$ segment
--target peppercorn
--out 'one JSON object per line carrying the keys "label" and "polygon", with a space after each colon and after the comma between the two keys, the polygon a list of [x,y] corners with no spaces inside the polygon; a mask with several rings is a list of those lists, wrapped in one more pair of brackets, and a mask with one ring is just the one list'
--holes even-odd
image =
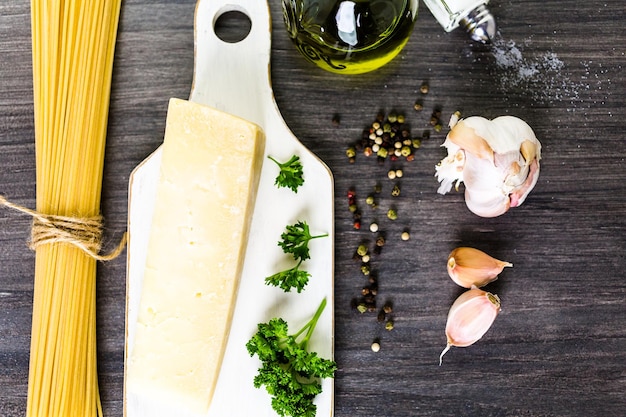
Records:
{"label": "peppercorn", "polygon": [[408,241],[410,239],[410,235],[408,231],[404,231],[401,235],[401,239],[404,241]]}
{"label": "peppercorn", "polygon": [[396,220],[397,218],[397,211],[394,209],[389,209],[387,213],[387,217],[391,220]]}
{"label": "peppercorn", "polygon": [[396,197],[400,195],[400,187],[398,185],[394,185],[393,190],[392,188],[391,195],[395,197]]}
{"label": "peppercorn", "polygon": [[392,170],[388,171],[388,178],[391,179],[395,179],[396,177],[396,172],[395,170]]}
{"label": "peppercorn", "polygon": [[361,303],[358,304],[357,307],[356,307],[359,312],[363,314],[364,313],[368,310],[367,306],[366,304],[361,302]]}
{"label": "peppercorn", "polygon": [[369,288],[370,293],[372,296],[376,296],[378,292],[378,287],[374,282]]}
{"label": "peppercorn", "polygon": [[386,313],[381,309],[378,314],[377,317],[378,322],[384,322],[386,319]]}
{"label": "peppercorn", "polygon": [[397,169],[395,172],[395,176],[398,178],[401,178],[403,175],[403,171],[401,169]]}
{"label": "peppercorn", "polygon": [[359,221],[354,221],[353,224],[353,228],[357,230],[359,230],[361,226],[361,222]]}
{"label": "peppercorn", "polygon": [[377,156],[381,158],[385,158],[388,156],[388,152],[386,148],[382,147],[380,147],[380,148],[377,152]]}
{"label": "peppercorn", "polygon": [[438,122],[439,123],[435,124],[433,129],[437,132],[439,133],[442,129],[442,124]]}
{"label": "peppercorn", "polygon": [[352,158],[356,156],[356,149],[353,147],[349,147],[346,151],[346,155],[348,158]]}
{"label": "peppercorn", "polygon": [[407,157],[412,154],[411,148],[408,146],[403,146],[400,151],[402,156]]}
{"label": "peppercorn", "polygon": [[363,275],[367,275],[366,276],[370,274],[370,267],[367,265],[362,265],[361,267],[361,271]]}
{"label": "peppercorn", "polygon": [[383,309],[383,310],[386,314],[390,314],[392,311],[392,305],[390,301],[388,301],[384,304]]}
{"label": "peppercorn", "polygon": [[381,345],[380,347],[380,343],[377,338],[376,340],[373,341],[371,345],[371,350],[376,353],[380,351]]}
{"label": "peppercorn", "polygon": [[423,82],[420,87],[420,92],[423,94],[427,94],[429,91],[429,87],[428,83],[424,82]]}
{"label": "peppercorn", "polygon": [[333,126],[338,127],[340,124],[340,115],[338,114],[334,114],[332,117],[331,121]]}
{"label": "peppercorn", "polygon": [[376,193],[380,193],[382,190],[382,185],[377,183],[374,187],[374,192]]}
{"label": "peppercorn", "polygon": [[367,254],[368,250],[367,246],[363,244],[360,244],[357,249],[357,253],[359,256],[363,256]]}
{"label": "peppercorn", "polygon": [[394,324],[393,320],[389,319],[386,323],[385,326],[386,330],[390,331],[393,330],[394,326]]}
{"label": "peppercorn", "polygon": [[370,294],[370,290],[369,287],[363,287],[361,293],[364,297],[365,296]]}
{"label": "peppercorn", "polygon": [[372,155],[373,152],[371,147],[367,146],[369,147],[365,147],[363,151],[364,155],[368,157]]}
{"label": "peppercorn", "polygon": [[373,205],[375,201],[373,196],[372,195],[368,195],[366,198],[366,204],[371,205]]}
{"label": "peppercorn", "polygon": [[421,141],[418,139],[413,139],[411,145],[412,143],[413,148],[418,149],[421,145]]}
{"label": "peppercorn", "polygon": [[405,122],[405,118],[404,114],[398,114],[396,119],[398,123],[403,124]]}
{"label": "peppercorn", "polygon": [[418,101],[415,102],[413,107],[415,111],[419,111],[423,110],[423,106],[422,102],[418,100]]}
{"label": "peppercorn", "polygon": [[357,211],[357,207],[356,204],[350,204],[349,207],[349,211],[353,213]]}
{"label": "peppercorn", "polygon": [[366,254],[361,257],[361,261],[364,263],[368,263],[370,260],[370,256]]}
{"label": "peppercorn", "polygon": [[393,124],[394,123],[397,121],[397,117],[396,113],[392,112],[390,112],[388,116],[388,118],[389,122]]}
{"label": "peppercorn", "polygon": [[373,222],[370,225],[370,231],[375,233],[376,232],[377,232],[379,228],[377,223]]}

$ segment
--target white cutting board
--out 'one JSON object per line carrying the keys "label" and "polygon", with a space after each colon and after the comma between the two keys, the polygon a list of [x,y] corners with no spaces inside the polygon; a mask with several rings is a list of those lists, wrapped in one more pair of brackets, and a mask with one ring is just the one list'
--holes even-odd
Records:
{"label": "white cutting board", "polygon": [[[250,357],[244,345],[255,334],[257,324],[278,316],[284,318],[294,332],[307,322],[325,297],[328,303],[312,337],[309,347],[322,357],[334,359],[334,219],[332,175],[327,166],[301,144],[288,129],[274,101],[270,78],[271,19],[267,3],[259,0],[199,0],[196,7],[195,22],[195,71],[190,100],[211,106],[258,124],[265,132],[267,139],[265,153],[283,161],[295,154],[300,156],[304,169],[305,184],[295,193],[286,188],[278,188],[273,184],[279,168],[266,157],[264,161],[241,281],[228,344],[211,408],[205,417],[276,417],[265,389],[255,389],[252,382],[260,363],[256,357]],[[127,277],[126,360],[132,351],[146,255],[161,158],[160,147],[132,172],[129,188],[129,235]],[[307,221],[313,234],[329,233],[328,238],[314,239],[310,244],[311,258],[302,265],[311,275],[310,282],[302,293],[285,293],[278,288],[265,285],[264,278],[293,264],[277,243],[286,226],[300,220]],[[251,32],[244,40],[237,43],[225,43],[214,34],[213,23],[221,14],[230,11],[244,12],[252,22]],[[196,416],[142,398],[124,389],[124,415],[128,417],[187,417]],[[323,393],[316,398],[317,416],[333,416],[333,379],[323,379]]]}

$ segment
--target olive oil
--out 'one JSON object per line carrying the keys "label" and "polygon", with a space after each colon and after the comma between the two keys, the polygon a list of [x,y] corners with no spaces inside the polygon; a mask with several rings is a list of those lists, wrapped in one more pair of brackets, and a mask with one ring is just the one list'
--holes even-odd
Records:
{"label": "olive oil", "polygon": [[356,74],[372,71],[391,61],[403,48],[411,35],[417,15],[418,0],[283,0],[284,20],[290,37],[304,57],[326,70],[337,73]]}

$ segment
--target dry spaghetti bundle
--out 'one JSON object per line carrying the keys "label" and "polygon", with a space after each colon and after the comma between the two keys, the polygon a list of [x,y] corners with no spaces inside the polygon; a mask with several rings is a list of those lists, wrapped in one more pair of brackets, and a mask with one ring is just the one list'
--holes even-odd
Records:
{"label": "dry spaghetti bundle", "polygon": [[48,417],[102,415],[98,386],[96,355],[95,285],[97,257],[89,252],[99,248],[100,232],[100,202],[112,67],[121,0],[31,0],[37,191],[37,214],[33,228],[36,256],[27,416]]}

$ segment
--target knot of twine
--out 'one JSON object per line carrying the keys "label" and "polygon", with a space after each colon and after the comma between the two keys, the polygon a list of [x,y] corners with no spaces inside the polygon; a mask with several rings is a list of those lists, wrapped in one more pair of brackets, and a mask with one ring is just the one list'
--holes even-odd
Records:
{"label": "knot of twine", "polygon": [[98,216],[83,218],[45,214],[10,202],[4,196],[0,196],[0,205],[4,206],[29,215],[33,218],[33,223],[29,248],[33,250],[42,245],[56,243],[64,243],[75,246],[92,258],[99,261],[108,261],[117,257],[124,249],[127,239],[126,232],[116,248],[108,254],[100,255],[103,232],[103,216]]}

